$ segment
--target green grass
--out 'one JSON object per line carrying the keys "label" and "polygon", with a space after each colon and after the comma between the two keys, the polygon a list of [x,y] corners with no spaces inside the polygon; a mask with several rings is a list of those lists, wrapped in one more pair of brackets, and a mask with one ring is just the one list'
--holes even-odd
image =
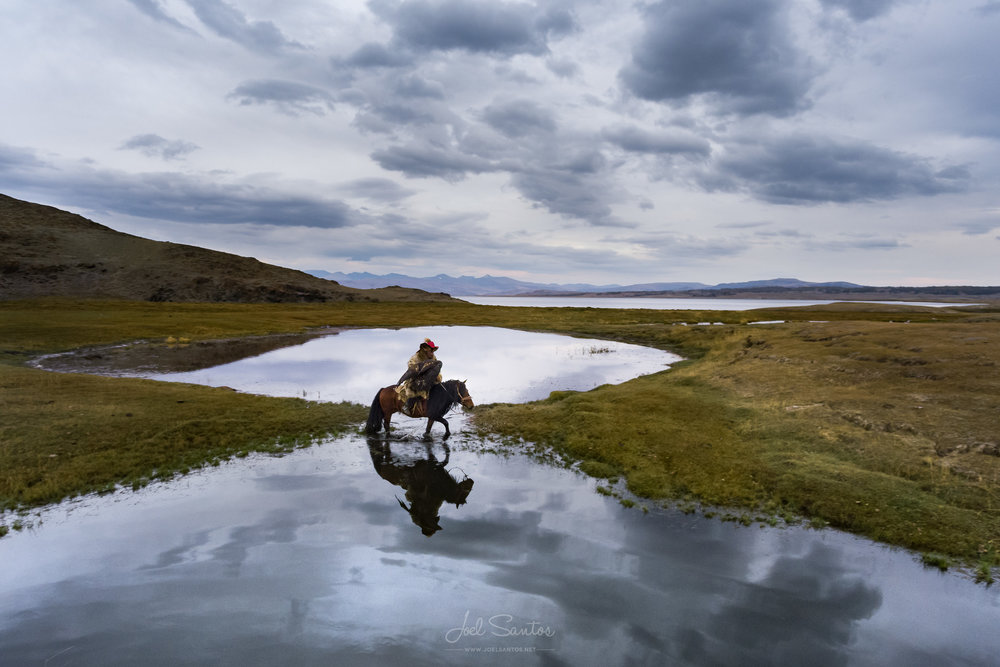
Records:
{"label": "green grass", "polygon": [[[630,311],[577,308],[498,308],[456,303],[210,304],[89,303],[39,301],[0,303],[0,505],[10,508],[48,503],[73,494],[144,483],[252,451],[284,450],[325,433],[358,427],[366,408],[251,396],[213,388],[146,381],[48,373],[23,367],[30,355],[132,340],[203,339],[307,330],[327,326],[391,327],[441,325],[499,326],[630,342],[678,352],[688,359],[668,371],[587,392],[556,392],[546,400],[527,404],[483,406],[476,410],[475,426],[492,438],[524,438],[579,462],[581,470],[599,479],[622,479],[636,496],[732,507],[735,519],[804,516],[817,526],[831,525],[893,544],[995,567],[995,545],[1000,544],[1000,462],[996,416],[1000,411],[1000,314],[996,312],[857,305],[745,312]],[[750,325],[756,320],[785,320],[786,324]],[[723,322],[723,326],[690,326],[699,321]]]}

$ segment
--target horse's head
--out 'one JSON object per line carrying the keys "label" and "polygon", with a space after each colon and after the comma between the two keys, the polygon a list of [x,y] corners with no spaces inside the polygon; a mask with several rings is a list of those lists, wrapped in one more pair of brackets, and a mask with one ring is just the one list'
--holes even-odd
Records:
{"label": "horse's head", "polygon": [[462,381],[456,381],[456,387],[460,400],[461,405],[465,408],[470,409],[475,405],[471,396],[468,391],[464,380]]}

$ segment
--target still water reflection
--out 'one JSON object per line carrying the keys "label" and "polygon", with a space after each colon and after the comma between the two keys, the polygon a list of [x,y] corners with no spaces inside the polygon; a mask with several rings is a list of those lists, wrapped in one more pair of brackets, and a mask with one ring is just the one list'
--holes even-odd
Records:
{"label": "still water reflection", "polygon": [[[724,664],[837,665],[990,664],[1000,647],[997,593],[959,578],[922,569],[911,557],[832,531],[748,528],[654,508],[644,514],[593,492],[594,483],[570,471],[543,466],[519,456],[506,457],[416,442],[393,442],[390,450],[351,436],[278,459],[252,458],[153,489],[83,503],[67,514],[53,512],[39,529],[0,540],[0,664],[209,664],[256,665],[493,664]],[[444,491],[432,537],[406,507],[421,502],[409,494],[422,483],[421,460],[431,480],[447,468],[455,480],[476,480],[463,489]]]}
{"label": "still water reflection", "polygon": [[[474,439],[388,441],[351,435],[279,458],[251,457],[148,489],[78,502],[45,512],[41,526],[0,539],[0,664],[465,665],[745,665],[836,665],[991,664],[1000,650],[1000,594],[959,577],[922,568],[911,555],[832,531],[746,527],[651,506],[646,513],[594,492],[595,482],[574,472],[539,464],[523,456],[486,454]],[[424,334],[404,330],[395,355],[361,387],[362,399],[395,373]],[[466,331],[447,345],[441,331],[432,331],[446,363],[461,367]],[[508,400],[502,382],[491,399],[491,371],[469,376],[486,400]],[[583,366],[611,353],[573,352]]]}
{"label": "still water reflection", "polygon": [[443,362],[443,377],[467,380],[476,404],[531,401],[545,398],[553,390],[588,390],[605,383],[619,383],[639,375],[660,371],[680,359],[677,355],[637,345],[489,327],[454,327],[348,330],[224,365],[192,372],[143,374],[158,379],[232,387],[242,391],[281,396],[302,396],[332,401],[346,400],[369,405],[378,388],[394,383],[406,368],[406,362],[426,336],[440,346],[436,356]]}

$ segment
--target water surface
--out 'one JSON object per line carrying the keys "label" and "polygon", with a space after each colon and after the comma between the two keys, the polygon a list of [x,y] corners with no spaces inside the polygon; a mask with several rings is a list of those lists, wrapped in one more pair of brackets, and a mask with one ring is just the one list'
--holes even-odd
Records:
{"label": "water surface", "polygon": [[[737,311],[756,309],[798,307],[836,303],[841,301],[835,300],[786,299],[693,298],[621,297],[523,297],[461,296],[460,299],[479,305],[531,307],[569,307],[627,309],[704,310]],[[936,302],[882,301],[857,301],[854,303],[876,303],[892,305],[905,305],[931,307],[957,307],[983,304]]]}
{"label": "water surface", "polygon": [[465,380],[477,404],[500,402],[524,402],[545,398],[554,390],[589,390],[601,384],[622,382],[640,375],[664,370],[681,357],[661,350],[615,342],[496,328],[455,326],[396,329],[348,330],[212,368],[180,373],[141,373],[149,378],[230,387],[243,391],[278,396],[298,396],[333,401],[347,400],[369,405],[378,388],[395,383],[406,369],[406,362],[425,338],[431,338],[439,347],[436,357],[443,362],[442,376]]}
{"label": "water surface", "polygon": [[[393,440],[351,434],[280,458],[253,456],[145,489],[78,501],[44,511],[35,527],[0,538],[0,665],[210,664],[215,665],[509,665],[986,665],[1000,653],[1000,589],[922,567],[912,555],[831,530],[746,527],[642,502],[632,509],[594,490],[598,483],[571,470],[538,463],[524,455],[483,453],[499,446],[464,435],[458,414],[450,449],[438,436],[422,442],[423,420],[402,420]],[[346,332],[245,360],[245,369],[219,367],[197,381],[219,381],[251,391],[364,401],[388,378],[395,379],[424,335],[438,341],[446,375],[466,376],[476,401],[531,400],[555,388],[585,389],[611,378],[661,370],[671,359],[654,355],[623,363],[635,351],[585,340],[456,327]]]}

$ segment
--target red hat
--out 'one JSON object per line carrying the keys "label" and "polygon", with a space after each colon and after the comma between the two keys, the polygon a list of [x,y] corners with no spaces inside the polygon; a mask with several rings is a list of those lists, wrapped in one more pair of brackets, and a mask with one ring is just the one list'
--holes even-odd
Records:
{"label": "red hat", "polygon": [[438,348],[431,339],[427,338],[426,337],[423,343],[421,343],[421,346],[425,346],[425,345],[433,350],[437,350]]}

